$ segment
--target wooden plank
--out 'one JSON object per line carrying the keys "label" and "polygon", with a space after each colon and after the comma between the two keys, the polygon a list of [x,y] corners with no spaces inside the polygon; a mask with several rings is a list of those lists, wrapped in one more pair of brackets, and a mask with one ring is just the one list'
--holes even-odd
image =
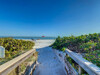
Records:
{"label": "wooden plank", "polygon": [[100,68],[95,65],[92,63],[86,60],[81,56],[77,53],[73,53],[75,52],[68,50],[70,49],[66,49],[65,52],[78,64],[89,74],[92,75],[100,75]]}
{"label": "wooden plank", "polygon": [[0,66],[0,75],[7,75],[9,73],[15,68],[27,59],[31,56],[33,56],[31,55],[37,51],[35,49],[31,49],[33,50],[30,50],[27,52],[11,60],[4,64]]}

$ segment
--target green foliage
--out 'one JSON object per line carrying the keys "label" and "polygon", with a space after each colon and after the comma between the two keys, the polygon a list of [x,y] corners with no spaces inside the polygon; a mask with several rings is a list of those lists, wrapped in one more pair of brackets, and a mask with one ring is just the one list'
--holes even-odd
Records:
{"label": "green foliage", "polygon": [[94,41],[90,41],[86,43],[84,43],[81,45],[80,46],[81,49],[88,51],[92,51],[92,49],[98,44],[93,42]]}
{"label": "green foliage", "polygon": [[94,34],[84,35],[79,36],[75,37],[77,36],[63,37],[61,38],[59,35],[57,39],[56,37],[56,40],[52,46],[53,48],[58,49],[62,49],[64,46],[64,48],[68,48],[73,51],[78,52],[86,52],[86,50],[90,50],[94,49],[92,50],[99,49],[100,49],[100,32],[99,34],[95,33]]}
{"label": "green foliage", "polygon": [[96,48],[97,50],[100,49],[100,40],[97,44]]}
{"label": "green foliage", "polygon": [[11,38],[0,38],[0,46],[3,46],[5,49],[5,59],[1,59],[0,60],[0,61],[4,61],[4,63],[6,59],[7,62],[8,60],[13,58],[28,50],[33,49],[31,48],[35,45],[34,42],[22,40],[19,40]]}
{"label": "green foliage", "polygon": [[100,67],[100,50],[94,50],[96,51],[91,51],[85,54],[84,58],[89,61],[90,61],[96,65]]}
{"label": "green foliage", "polygon": [[9,38],[0,38],[0,46],[6,47],[5,48],[6,50],[11,51],[13,51],[11,52],[18,50],[16,51],[21,50],[31,49],[34,45],[34,43],[30,41],[20,40]]}
{"label": "green foliage", "polygon": [[61,51],[65,52],[65,48],[64,46],[61,50]]}
{"label": "green foliage", "polygon": [[64,37],[60,38],[62,37],[58,37],[52,46],[54,48],[62,51],[66,48],[67,48],[75,52],[82,53],[86,53],[85,58],[86,59],[92,62],[98,66],[100,66],[99,62],[100,64],[100,33],[95,33],[93,34],[86,35],[76,36]]}
{"label": "green foliage", "polygon": [[[53,45],[54,45],[53,48],[59,49],[61,45],[62,40],[61,39],[59,35],[58,37]],[[56,45],[56,46],[55,47],[55,45]]]}

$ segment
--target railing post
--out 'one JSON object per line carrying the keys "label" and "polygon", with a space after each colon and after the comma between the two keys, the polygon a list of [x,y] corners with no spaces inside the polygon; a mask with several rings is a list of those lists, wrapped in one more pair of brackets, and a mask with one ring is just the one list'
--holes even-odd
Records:
{"label": "railing post", "polygon": [[19,65],[16,69],[16,74],[19,75],[20,75],[20,67]]}
{"label": "railing post", "polygon": [[82,73],[80,65],[78,71],[79,71],[79,75],[81,75],[81,71]]}

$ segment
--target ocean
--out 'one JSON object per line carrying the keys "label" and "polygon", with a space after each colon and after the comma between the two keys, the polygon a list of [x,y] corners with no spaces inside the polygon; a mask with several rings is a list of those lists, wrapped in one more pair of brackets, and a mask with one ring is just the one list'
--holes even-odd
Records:
{"label": "ocean", "polygon": [[[41,39],[49,39],[47,40],[52,39],[56,39],[56,37],[24,37],[18,36],[20,37],[13,37],[11,38],[18,39],[34,39],[32,40]],[[1,37],[0,38],[5,38],[3,37],[5,36]],[[6,35],[6,37],[7,37],[7,36]]]}

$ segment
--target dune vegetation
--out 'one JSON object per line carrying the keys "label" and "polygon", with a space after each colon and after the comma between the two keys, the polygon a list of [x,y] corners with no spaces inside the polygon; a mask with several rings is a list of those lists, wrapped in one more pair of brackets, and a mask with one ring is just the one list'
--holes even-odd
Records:
{"label": "dune vegetation", "polygon": [[0,64],[1,64],[19,55],[33,48],[34,44],[35,46],[34,42],[29,41],[21,40],[10,38],[0,38],[0,46],[3,46],[5,49],[5,58],[0,58]]}
{"label": "dune vegetation", "polygon": [[62,50],[60,51],[65,51],[66,47],[67,48],[75,52],[77,52],[85,55],[82,56],[89,61],[90,61],[100,67],[100,33],[93,33],[95,34],[90,34],[86,35],[76,36],[62,37],[62,39],[59,35],[57,39],[56,37],[56,41],[53,43],[52,47],[55,49]]}

